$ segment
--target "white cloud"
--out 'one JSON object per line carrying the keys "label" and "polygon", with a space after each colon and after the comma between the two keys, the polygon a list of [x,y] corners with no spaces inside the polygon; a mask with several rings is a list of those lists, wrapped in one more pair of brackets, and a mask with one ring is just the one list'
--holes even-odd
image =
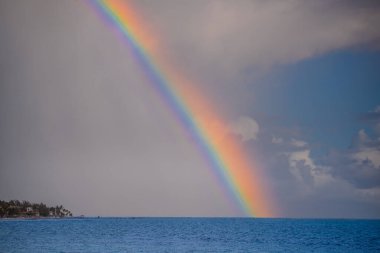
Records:
{"label": "white cloud", "polygon": [[364,143],[369,141],[369,137],[366,133],[364,129],[361,129],[358,133],[358,138],[359,144]]}
{"label": "white cloud", "polygon": [[289,162],[292,167],[295,167],[297,162],[304,162],[304,164],[313,168],[316,166],[310,157],[310,150],[305,149],[307,150],[298,151],[290,153],[289,158]]}
{"label": "white cloud", "polygon": [[305,141],[299,140],[293,138],[291,141],[291,144],[292,146],[302,148],[300,147],[305,147],[307,144]]}
{"label": "white cloud", "polygon": [[289,167],[290,171],[296,179],[300,182],[304,183],[305,177],[305,172],[307,176],[309,176],[311,171],[315,168],[315,164],[314,163],[310,157],[310,150],[301,150],[303,151],[298,151],[289,153]]}
{"label": "white cloud", "polygon": [[241,116],[243,117],[239,117],[237,121],[231,124],[230,128],[232,133],[239,135],[241,137],[242,141],[255,140],[259,131],[259,126],[257,122],[253,119],[249,117],[245,116]]}
{"label": "white cloud", "polygon": [[272,136],[272,138],[271,142],[274,144],[282,144],[284,142],[283,138],[274,136]]}
{"label": "white cloud", "polygon": [[[317,166],[312,158],[311,158],[309,149],[305,149],[305,150],[293,152],[289,153],[289,164],[291,172],[297,180],[303,183],[308,183],[305,180],[305,175],[311,177],[313,185],[308,184],[309,188],[313,186],[319,187],[334,180],[332,176],[327,172],[327,167]],[[305,145],[307,144],[305,141]]]}

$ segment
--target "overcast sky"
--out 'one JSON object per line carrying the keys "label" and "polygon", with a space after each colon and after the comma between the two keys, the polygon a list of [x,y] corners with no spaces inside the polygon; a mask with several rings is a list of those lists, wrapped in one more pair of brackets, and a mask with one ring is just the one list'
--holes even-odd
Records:
{"label": "overcast sky", "polygon": [[[185,1],[164,0],[156,1],[142,0],[133,2],[141,17],[158,38],[162,52],[185,71],[190,78],[198,80],[194,85],[211,100],[229,122],[231,131],[264,172],[280,217],[307,217],[380,218],[380,29],[380,4],[375,1],[253,1],[205,0]],[[149,83],[123,40],[95,11],[87,1],[62,1],[40,0],[20,1],[0,0],[0,199],[15,199],[46,203],[51,205],[62,204],[76,215],[127,216],[241,216],[241,212],[225,195],[221,186],[181,127]]]}

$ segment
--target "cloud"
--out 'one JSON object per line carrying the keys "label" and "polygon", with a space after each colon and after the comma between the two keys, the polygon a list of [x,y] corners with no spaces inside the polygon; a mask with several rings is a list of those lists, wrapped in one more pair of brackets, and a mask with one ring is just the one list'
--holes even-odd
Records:
{"label": "cloud", "polygon": [[291,63],[333,50],[359,45],[378,44],[380,37],[380,32],[376,25],[380,20],[379,4],[357,3],[349,1],[320,1],[314,2],[297,0],[277,1],[227,1],[229,0],[180,2],[166,1],[153,2],[147,0],[135,2],[145,16],[153,20],[153,27],[162,35],[161,39],[170,46],[167,50],[189,70],[194,72],[211,82],[218,80],[217,85],[229,84],[236,87],[238,80],[244,81],[249,70],[269,67],[274,65]]}
{"label": "cloud", "polygon": [[354,153],[352,155],[356,160],[361,161],[367,161],[371,163],[376,167],[380,167],[380,136],[375,136],[372,140],[372,138],[368,136],[364,129],[361,129],[358,133],[354,144],[356,149]]}
{"label": "cloud", "polygon": [[329,173],[335,177],[345,180],[349,182],[356,187],[360,189],[371,189],[380,188],[380,133],[377,129],[379,120],[378,115],[380,111],[378,106],[373,111],[363,114],[360,119],[365,122],[370,124],[374,131],[371,137],[364,129],[359,130],[353,138],[350,148],[343,150],[333,150],[323,159],[320,162],[329,168]]}
{"label": "cloud", "polygon": [[271,179],[273,188],[284,214],[291,217],[298,217],[303,216],[307,213],[306,217],[375,217],[380,209],[380,204],[378,200],[380,196],[380,180],[379,153],[378,136],[369,136],[364,130],[360,130],[355,137],[353,143],[350,148],[338,151],[333,149],[326,155],[320,154],[316,155],[313,149],[313,145],[304,140],[302,133],[296,133],[283,131],[279,132],[260,131],[255,141],[250,143],[256,155],[257,162],[265,168],[265,172]]}
{"label": "cloud", "polygon": [[65,205],[76,214],[95,215],[140,215],[144,216],[181,215],[237,215],[226,199],[205,162],[176,120],[169,112],[145,77],[125,43],[119,39],[115,31],[106,25],[85,1],[0,1],[0,123],[0,199],[27,199],[31,201]]}
{"label": "cloud", "polygon": [[[312,151],[308,143],[300,139],[292,138],[287,142],[283,142],[282,148],[279,152],[288,157],[289,166],[288,168],[295,179],[308,185],[313,183],[317,186],[336,180],[344,180],[358,189],[371,189],[380,187],[380,136],[378,132],[374,131],[371,137],[364,129],[360,129],[354,137],[351,145],[348,149],[340,150],[332,150],[325,156],[320,156],[314,160],[311,155]],[[378,107],[375,110],[363,115],[372,115],[379,112]],[[272,136],[272,143],[275,143]],[[370,117],[371,121],[374,117]]]}
{"label": "cloud", "polygon": [[363,122],[371,125],[378,136],[380,136],[380,106],[377,106],[374,110],[360,115],[359,120]]}
{"label": "cloud", "polygon": [[305,149],[307,150],[298,151],[290,153],[289,158],[289,162],[292,167],[293,167],[297,164],[296,163],[301,161],[306,165],[313,168],[315,165],[311,158],[310,157],[310,150]]}
{"label": "cloud", "polygon": [[[13,1],[0,1],[0,72],[1,79],[0,106],[0,198],[22,198],[45,202],[62,201],[65,206],[74,207],[77,214],[116,215],[234,215],[208,170],[207,166],[151,89],[125,44],[117,39],[113,30],[103,24],[88,6],[78,1],[49,2],[36,0],[23,2]],[[245,85],[255,86],[253,75],[260,75],[274,65],[292,63],[334,50],[364,45],[379,46],[379,5],[346,1],[231,1],[227,0],[161,1],[140,0],[134,2],[162,44],[162,54],[172,59],[175,66],[189,76],[200,78],[196,83],[210,100],[216,99],[221,110],[231,118],[241,115],[250,115],[246,105],[253,100]],[[243,116],[231,124],[231,129],[255,155],[251,157],[268,175],[287,216],[303,215],[318,216],[318,210],[344,199],[347,207],[364,199],[372,205],[378,202],[378,140],[363,131],[359,133],[353,149],[328,154],[324,159],[314,157],[312,147],[303,139],[301,128],[285,129],[281,132],[269,132],[267,126],[251,117]],[[378,109],[363,117],[364,121],[378,122]]]}
{"label": "cloud", "polygon": [[281,65],[292,64],[319,55],[334,51],[354,47],[379,48],[380,33],[375,24],[380,23],[380,16],[379,5],[360,2],[330,0],[317,2],[297,0],[273,1],[242,1],[214,0],[174,1],[168,0],[156,1],[142,0],[134,1],[134,5],[149,23],[149,27],[158,37],[161,44],[160,52],[174,63],[177,69],[189,77],[196,77],[194,84],[199,86],[207,97],[217,104],[218,108],[231,119],[250,114],[249,109],[256,96],[255,92],[247,92],[247,87],[257,88],[262,83],[260,78],[267,73],[274,67]]}
{"label": "cloud", "polygon": [[296,147],[301,148],[307,146],[307,143],[305,141],[299,140],[292,138],[291,142],[291,146],[292,145]]}
{"label": "cloud", "polygon": [[355,158],[355,155],[350,155],[338,153],[339,154],[329,154],[328,159],[328,165],[330,169],[330,172],[334,177],[343,179],[349,182],[356,187],[360,189],[369,189],[374,188],[380,186],[380,172],[379,168],[374,167],[372,163],[368,160],[359,160]]}
{"label": "cloud", "polygon": [[284,142],[283,138],[279,137],[272,136],[272,143],[275,144],[282,144]]}
{"label": "cloud", "polygon": [[380,167],[380,150],[378,149],[372,148],[368,148],[359,151],[352,156],[357,160],[357,161],[362,163],[365,162],[369,162],[375,167]]}
{"label": "cloud", "polygon": [[380,187],[380,139],[376,136],[372,138],[369,137],[364,130],[360,130],[357,134],[350,149],[343,151],[334,151],[329,154],[326,159],[325,164],[330,167],[331,173],[334,176],[348,181],[359,188],[366,189]]}
{"label": "cloud", "polygon": [[[304,150],[292,152],[288,154],[289,164],[289,168],[291,172],[298,181],[306,185],[308,189],[315,187],[320,187],[324,185],[333,181],[331,174],[325,169],[327,168],[320,165],[315,163],[317,162],[312,158],[310,154],[311,150],[309,149],[302,149]],[[306,141],[304,145],[307,145]]]}
{"label": "cloud", "polygon": [[380,123],[380,106],[377,106],[373,111],[362,114],[359,118],[361,120],[365,122],[369,122],[372,123],[372,122],[376,123]]}
{"label": "cloud", "polygon": [[311,172],[315,167],[314,162],[310,159],[309,154],[310,154],[310,150],[302,150],[304,151],[300,151],[294,152],[289,154],[289,170],[298,181],[305,184],[310,185],[312,184],[312,177]]}
{"label": "cloud", "polygon": [[[270,178],[270,182],[279,207],[281,207],[281,213],[287,217],[345,217],[349,218],[356,217],[376,217],[380,207],[378,200],[380,193],[378,188],[359,188],[344,178],[335,176],[327,165],[322,162],[321,158],[313,156],[310,145],[304,148],[295,147],[289,142],[284,141],[281,145],[272,143],[272,136],[262,130],[254,142],[247,142],[251,147],[255,154],[255,162],[261,165],[266,175]],[[292,136],[284,136],[280,138],[292,139]]]}
{"label": "cloud", "polygon": [[232,133],[233,133],[240,136],[243,142],[251,140],[255,140],[259,131],[259,126],[257,122],[253,119],[249,117],[245,116],[240,116],[237,121],[231,124],[230,128]]}

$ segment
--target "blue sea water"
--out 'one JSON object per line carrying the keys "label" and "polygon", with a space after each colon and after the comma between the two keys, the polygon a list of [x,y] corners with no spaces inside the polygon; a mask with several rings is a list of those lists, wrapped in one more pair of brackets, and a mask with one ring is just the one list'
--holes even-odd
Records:
{"label": "blue sea water", "polygon": [[51,219],[29,220],[0,220],[0,252],[161,252],[380,252],[380,220],[282,219],[227,218],[86,218],[82,219]]}

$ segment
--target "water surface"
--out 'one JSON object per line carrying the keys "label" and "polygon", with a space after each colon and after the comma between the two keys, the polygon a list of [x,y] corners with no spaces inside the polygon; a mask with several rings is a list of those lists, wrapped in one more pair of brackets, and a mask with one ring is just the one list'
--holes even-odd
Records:
{"label": "water surface", "polygon": [[0,252],[123,252],[380,252],[380,220],[366,220],[280,219],[229,218],[85,218],[83,219],[52,219],[30,220],[0,220]]}

